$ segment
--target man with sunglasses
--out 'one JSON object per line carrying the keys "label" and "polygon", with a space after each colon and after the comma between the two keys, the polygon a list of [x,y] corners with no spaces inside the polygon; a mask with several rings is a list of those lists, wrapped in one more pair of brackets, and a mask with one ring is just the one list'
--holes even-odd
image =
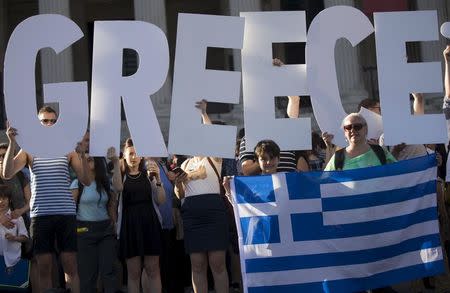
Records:
{"label": "man with sunglasses", "polygon": [[[380,165],[384,163],[390,163],[396,161],[390,152],[377,145],[369,145],[367,141],[367,136],[368,130],[366,121],[363,116],[357,113],[351,113],[342,121],[342,126],[346,139],[349,144],[347,147],[335,153],[326,166],[325,171],[344,170],[360,168]],[[338,161],[339,156],[343,156]],[[339,161],[343,159],[343,163]]]}
{"label": "man with sunglasses", "polygon": [[[80,182],[89,186],[88,173],[88,166],[83,148],[83,144],[79,143],[76,150],[62,157],[52,158],[42,158],[34,157],[22,149],[14,157],[15,151],[17,130],[8,125],[7,134],[10,143],[4,159],[3,170],[4,178],[11,178],[27,165],[30,169],[31,177],[31,193],[30,208],[31,224],[30,228],[39,272],[39,291],[43,292],[48,289],[52,288],[51,271],[55,240],[57,244],[66,278],[66,285],[75,293],[79,293],[79,281],[76,254],[77,248],[76,221],[76,206],[69,188],[70,184],[69,167],[73,168]],[[50,127],[57,122],[57,112],[47,105],[39,110],[38,117],[42,125]]]}

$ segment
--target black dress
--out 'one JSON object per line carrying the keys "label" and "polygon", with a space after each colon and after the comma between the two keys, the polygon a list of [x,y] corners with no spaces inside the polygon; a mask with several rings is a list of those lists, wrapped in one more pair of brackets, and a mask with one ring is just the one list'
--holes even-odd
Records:
{"label": "black dress", "polygon": [[129,258],[137,256],[141,256],[160,255],[161,251],[161,226],[152,201],[152,188],[149,180],[142,171],[139,175],[125,175],[126,177],[122,193],[122,200],[123,204],[122,219],[120,235],[120,249],[122,257]]}

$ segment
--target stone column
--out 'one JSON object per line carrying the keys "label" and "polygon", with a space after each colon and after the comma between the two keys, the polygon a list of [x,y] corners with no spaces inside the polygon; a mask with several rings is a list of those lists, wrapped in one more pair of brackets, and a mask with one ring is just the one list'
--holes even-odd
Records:
{"label": "stone column", "polygon": [[[45,49],[41,51],[41,58],[42,80],[43,83],[63,82],[73,81],[73,65],[72,48],[69,47],[62,52],[56,55],[51,49]],[[58,14],[66,16],[70,18],[70,5],[69,0],[39,0],[39,14]]]}
{"label": "stone column", "polygon": [[[135,19],[151,23],[157,26],[167,35],[166,9],[164,0],[134,0],[134,7]],[[168,136],[170,112],[172,89],[172,81],[170,69],[168,75],[164,84],[160,90],[151,96],[164,138],[167,140]]]}
{"label": "stone column", "polygon": [[[347,41],[341,39],[336,42],[335,50],[336,70],[339,88],[343,105],[345,110],[353,112],[357,110],[357,105],[360,101],[368,96],[368,94],[364,87],[362,76],[362,69],[359,61],[358,50],[355,48]],[[350,6],[354,7],[354,0],[324,0],[324,4],[325,8],[340,5]]]}

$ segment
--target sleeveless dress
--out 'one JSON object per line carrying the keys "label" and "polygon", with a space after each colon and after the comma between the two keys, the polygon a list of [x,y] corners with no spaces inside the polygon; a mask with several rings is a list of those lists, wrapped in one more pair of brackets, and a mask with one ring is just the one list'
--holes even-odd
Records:
{"label": "sleeveless dress", "polygon": [[159,220],[152,201],[152,188],[149,180],[142,171],[139,175],[124,175],[126,176],[122,193],[123,201],[123,210],[120,234],[120,249],[122,257],[129,258],[137,256],[161,255],[161,228]]}

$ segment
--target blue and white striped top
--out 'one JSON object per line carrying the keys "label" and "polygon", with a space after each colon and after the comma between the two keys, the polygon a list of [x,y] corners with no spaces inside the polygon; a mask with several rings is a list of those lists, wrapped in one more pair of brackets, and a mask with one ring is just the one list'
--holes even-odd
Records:
{"label": "blue and white striped top", "polygon": [[31,171],[31,185],[30,216],[34,217],[50,215],[76,215],[76,206],[69,188],[70,186],[69,166],[67,157],[60,157],[56,158],[33,158],[33,161]]}

